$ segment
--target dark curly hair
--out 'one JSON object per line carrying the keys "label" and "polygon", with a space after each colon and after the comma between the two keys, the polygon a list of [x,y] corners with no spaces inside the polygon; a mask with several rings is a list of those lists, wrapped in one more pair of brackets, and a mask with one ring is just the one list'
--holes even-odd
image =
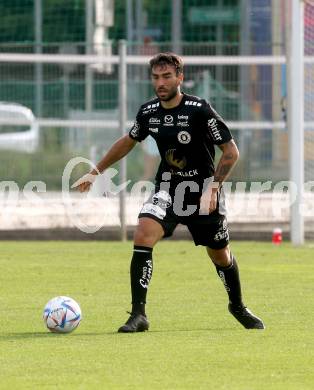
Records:
{"label": "dark curly hair", "polygon": [[164,52],[166,53],[160,53],[154,56],[149,63],[152,71],[153,67],[158,66],[169,65],[174,67],[177,75],[181,73],[183,73],[183,62],[181,58],[177,55],[173,53],[169,52]]}

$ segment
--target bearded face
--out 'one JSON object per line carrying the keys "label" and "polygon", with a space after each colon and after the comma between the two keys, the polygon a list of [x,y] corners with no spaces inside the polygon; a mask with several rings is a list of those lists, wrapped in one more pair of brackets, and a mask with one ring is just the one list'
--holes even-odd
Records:
{"label": "bearded face", "polygon": [[175,67],[167,64],[162,65],[158,65],[152,68],[152,83],[156,94],[161,101],[169,101],[173,99],[176,95],[180,93],[180,86],[183,80],[183,74],[181,73],[177,74]]}

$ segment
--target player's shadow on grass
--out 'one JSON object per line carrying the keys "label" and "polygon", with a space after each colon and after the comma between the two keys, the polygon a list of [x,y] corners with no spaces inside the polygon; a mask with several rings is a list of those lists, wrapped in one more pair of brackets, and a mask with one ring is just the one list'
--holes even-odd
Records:
{"label": "player's shadow on grass", "polygon": [[213,328],[207,327],[209,328],[201,328],[195,329],[197,328],[183,329],[155,329],[157,330],[151,329],[150,328],[149,333],[173,333],[184,332],[188,333],[197,332],[207,332],[209,333],[214,332],[221,333],[233,331],[236,329],[234,328]]}
{"label": "player's shadow on grass", "polygon": [[80,337],[89,336],[102,336],[106,334],[108,335],[112,333],[111,332],[103,333],[55,333],[43,331],[41,332],[30,332],[12,333],[0,334],[0,341],[12,341],[30,339],[46,338],[61,337],[69,337],[77,336],[75,337],[82,336]]}
{"label": "player's shadow on grass", "polygon": [[[0,334],[0,341],[13,341],[31,339],[35,340],[39,338],[46,339],[58,337],[65,338],[69,337],[73,337],[108,336],[121,336],[125,335],[113,330],[113,331],[96,332],[86,333],[55,333],[43,331],[41,332],[28,332],[12,333]],[[235,328],[213,328],[191,329],[173,329],[171,330],[166,328],[164,329],[152,329],[147,332],[143,332],[137,333],[138,335],[142,334],[152,334],[161,333],[167,334],[183,332],[187,333],[198,332],[209,332],[207,333],[216,332],[222,333],[226,332],[235,331]],[[129,334],[126,335],[130,336]]]}
{"label": "player's shadow on grass", "polygon": [[[243,329],[240,328],[236,329],[235,327],[215,328],[209,328],[211,327],[203,328],[187,328],[175,329],[171,329],[164,327],[166,328],[160,329],[161,328],[157,329],[150,328],[149,331],[141,332],[135,334],[137,335],[141,335],[146,334],[144,335],[153,334],[166,334],[185,333],[189,334],[194,333],[200,334],[198,333],[207,333],[209,334],[214,332],[217,333],[228,333],[233,332],[236,330],[242,331]],[[104,332],[103,335],[117,335],[122,336],[124,335],[129,336],[131,335],[128,333],[118,333],[117,331],[113,331],[111,332]],[[134,335],[134,333],[130,334]]]}

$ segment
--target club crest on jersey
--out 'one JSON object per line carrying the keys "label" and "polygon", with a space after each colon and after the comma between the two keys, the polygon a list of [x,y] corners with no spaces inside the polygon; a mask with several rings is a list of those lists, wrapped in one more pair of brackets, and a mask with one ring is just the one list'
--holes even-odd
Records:
{"label": "club crest on jersey", "polygon": [[188,144],[191,140],[191,136],[188,131],[182,130],[184,131],[180,131],[177,136],[179,142],[183,144]]}

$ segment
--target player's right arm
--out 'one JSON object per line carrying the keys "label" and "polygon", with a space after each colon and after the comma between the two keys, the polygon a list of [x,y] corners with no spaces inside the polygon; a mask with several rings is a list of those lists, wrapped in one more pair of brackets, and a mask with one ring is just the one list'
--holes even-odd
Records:
{"label": "player's right arm", "polygon": [[129,133],[116,141],[102,159],[97,163],[96,167],[89,173],[85,175],[73,184],[71,188],[78,188],[79,192],[84,192],[88,191],[95,180],[96,176],[124,157],[133,149],[137,142],[140,142],[147,137],[148,133],[147,127],[143,121],[141,109],[137,115],[134,123]]}
{"label": "player's right arm", "polygon": [[95,168],[89,173],[85,175],[72,185],[72,189],[77,187],[80,192],[84,192],[89,190],[95,179],[97,175],[101,173],[116,162],[123,158],[125,156],[133,149],[137,142],[137,140],[133,139],[129,135],[125,135],[119,139],[113,144],[109,150],[104,156],[97,164]]}

